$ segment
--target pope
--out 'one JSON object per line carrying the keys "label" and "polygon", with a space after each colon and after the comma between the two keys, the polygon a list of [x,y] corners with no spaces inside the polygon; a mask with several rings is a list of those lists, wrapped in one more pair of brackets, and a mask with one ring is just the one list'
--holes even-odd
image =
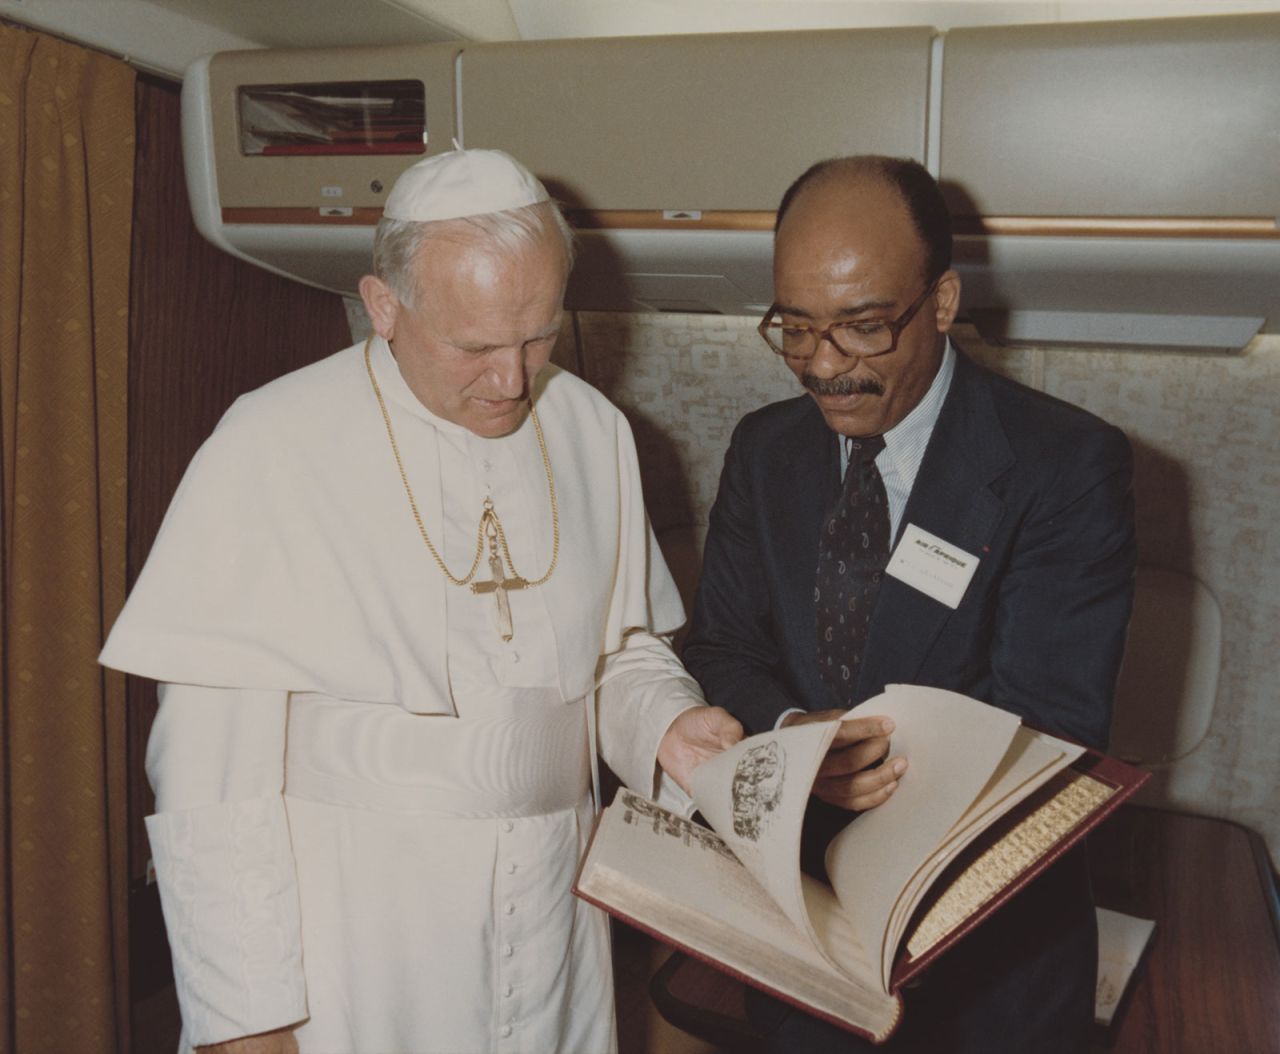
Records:
{"label": "pope", "polygon": [[667,644],[685,616],[645,515],[633,439],[622,415],[586,383],[548,363],[564,318],[562,299],[573,251],[569,230],[539,181],[501,151],[457,150],[412,165],[393,186],[375,236],[373,272],[359,286],[375,334],[360,343],[238,399],[194,458],[101,661],[160,682],[160,706],[145,759],[158,809],[147,822],[173,958],[184,1029],[182,1047],[260,1054],[296,1051],[610,1051],[616,1046],[607,920],[569,892],[592,817],[597,753],[629,786],[683,809],[692,768],[743,734],[728,712],[708,705]]}

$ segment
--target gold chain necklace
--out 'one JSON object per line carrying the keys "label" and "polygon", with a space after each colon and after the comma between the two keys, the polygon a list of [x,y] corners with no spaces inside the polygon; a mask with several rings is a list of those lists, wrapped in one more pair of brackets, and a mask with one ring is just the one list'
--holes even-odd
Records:
{"label": "gold chain necklace", "polygon": [[[411,488],[395,436],[388,408],[375,376],[371,360],[372,335],[364,346],[364,356],[367,372],[385,424],[387,434],[411,510],[421,536],[436,564],[449,582],[459,586],[470,585],[474,593],[496,592],[498,598],[503,638],[511,640],[510,614],[505,591],[539,586],[549,580],[557,566],[560,543],[558,506],[552,468],[543,433],[535,409],[530,401],[529,410],[546,474],[552,513],[553,551],[549,567],[540,579],[529,581],[519,576],[514,566],[501,522],[490,498],[485,498],[478,527],[476,549],[472,565],[464,577],[458,577],[451,573],[429,536]],[[483,557],[486,539],[490,550],[489,564],[494,577],[492,581],[473,581]],[[499,548],[510,576],[503,576]]]}

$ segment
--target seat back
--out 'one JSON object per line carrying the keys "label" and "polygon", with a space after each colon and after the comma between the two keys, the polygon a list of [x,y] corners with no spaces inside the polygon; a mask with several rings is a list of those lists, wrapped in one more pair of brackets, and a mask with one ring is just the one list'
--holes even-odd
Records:
{"label": "seat back", "polygon": [[1203,583],[1188,574],[1168,569],[1142,566],[1138,567],[1135,605],[1116,695],[1109,752],[1125,760],[1152,765],[1167,763],[1190,754],[1208,733],[1217,695],[1222,643],[1222,613],[1216,600]]}

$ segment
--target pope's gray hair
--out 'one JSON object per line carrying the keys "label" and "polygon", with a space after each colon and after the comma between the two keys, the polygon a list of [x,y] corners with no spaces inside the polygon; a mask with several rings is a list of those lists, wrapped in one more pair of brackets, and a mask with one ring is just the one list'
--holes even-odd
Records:
{"label": "pope's gray hair", "polygon": [[559,207],[552,200],[510,210],[447,220],[421,221],[380,218],[375,231],[373,253],[373,273],[385,283],[404,306],[412,308],[419,292],[414,264],[429,238],[446,236],[451,232],[478,235],[500,251],[514,255],[524,248],[537,242],[550,228],[560,237],[565,251],[566,266],[572,266],[575,250],[573,234]]}

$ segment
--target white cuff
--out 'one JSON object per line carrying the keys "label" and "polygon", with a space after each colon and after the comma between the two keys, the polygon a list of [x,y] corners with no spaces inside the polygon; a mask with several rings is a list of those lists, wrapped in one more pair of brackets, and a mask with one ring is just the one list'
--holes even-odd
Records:
{"label": "white cuff", "polygon": [[785,710],[778,717],[773,728],[775,731],[781,728],[786,717],[794,713],[805,713],[806,711],[801,708],[792,707]]}
{"label": "white cuff", "polygon": [[173,960],[177,993],[188,1040],[194,1046],[213,1044],[298,1023],[307,1017],[298,898],[284,800],[278,796],[244,800],[185,811],[159,813],[146,818]]}
{"label": "white cuff", "polygon": [[623,649],[604,658],[597,696],[599,753],[625,785],[646,796],[661,793],[661,787],[655,782],[658,771],[656,764],[659,745],[673,721],[685,710],[706,704],[697,682],[683,668],[665,640],[639,630],[625,638]]}
{"label": "white cuff", "polygon": [[688,819],[696,810],[696,806],[691,796],[681,788],[677,782],[657,766],[657,778],[653,800],[659,805],[670,812]]}

